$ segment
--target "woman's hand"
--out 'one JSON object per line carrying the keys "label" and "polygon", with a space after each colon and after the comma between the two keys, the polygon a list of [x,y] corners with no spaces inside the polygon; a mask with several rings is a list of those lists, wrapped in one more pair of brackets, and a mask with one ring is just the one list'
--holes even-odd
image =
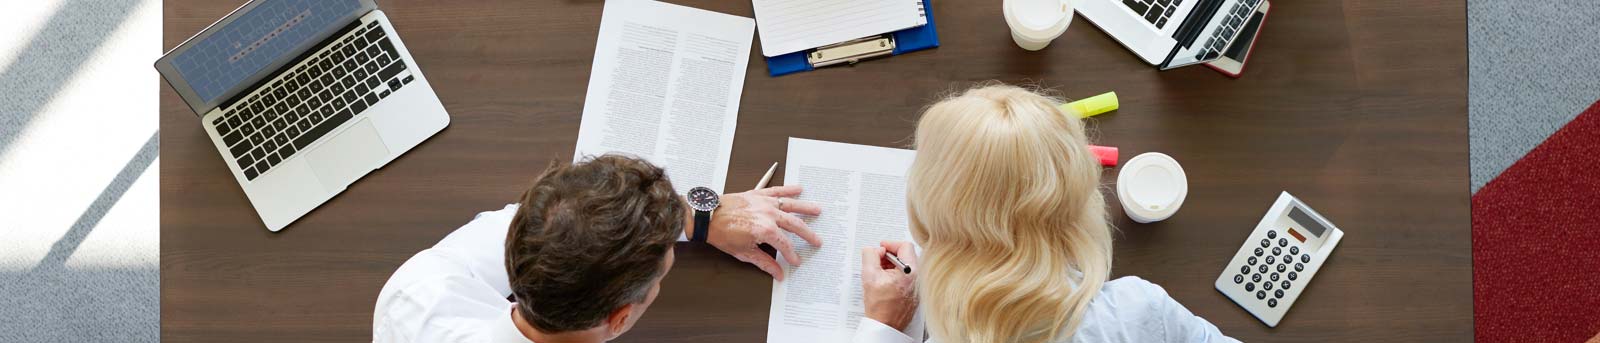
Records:
{"label": "woman's hand", "polygon": [[[820,247],[823,241],[795,214],[820,215],[821,209],[815,204],[794,199],[803,191],[800,186],[788,185],[721,195],[721,204],[714,212],[707,234],[708,243],[740,260],[754,265],[781,281],[784,277],[782,269],[774,258],[759,248],[759,244],[769,244],[791,265],[798,266],[801,262],[786,232],[794,233],[814,246]],[[692,221],[688,228],[692,229]]]}
{"label": "woman's hand", "polygon": [[[903,332],[914,316],[918,305],[914,282],[918,268],[916,255],[912,243],[903,241],[885,241],[880,243],[881,247],[866,247],[862,249],[862,268],[861,277],[865,310],[865,316]],[[893,254],[913,271],[909,274],[893,265],[888,259],[887,254]]]}

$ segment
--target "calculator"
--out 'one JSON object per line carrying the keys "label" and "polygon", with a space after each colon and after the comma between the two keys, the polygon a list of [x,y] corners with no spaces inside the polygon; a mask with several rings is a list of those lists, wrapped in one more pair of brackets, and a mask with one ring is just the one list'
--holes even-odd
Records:
{"label": "calculator", "polygon": [[1343,232],[1311,208],[1287,192],[1282,192],[1216,280],[1215,288],[1269,327],[1276,327],[1289,308],[1301,294],[1342,238]]}

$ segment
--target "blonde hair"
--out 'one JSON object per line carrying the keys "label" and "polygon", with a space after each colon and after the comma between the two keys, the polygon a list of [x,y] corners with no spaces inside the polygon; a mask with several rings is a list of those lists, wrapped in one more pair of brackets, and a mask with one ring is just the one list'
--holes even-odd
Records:
{"label": "blonde hair", "polygon": [[1111,265],[1111,240],[1103,197],[1099,191],[1100,169],[1088,146],[1082,121],[1058,109],[1059,100],[1014,86],[982,85],[941,101],[925,110],[915,130],[916,159],[909,173],[907,196],[912,234],[924,250],[917,289],[931,336],[942,342],[1045,342],[1063,332],[1074,333],[1089,303],[1107,279]]}

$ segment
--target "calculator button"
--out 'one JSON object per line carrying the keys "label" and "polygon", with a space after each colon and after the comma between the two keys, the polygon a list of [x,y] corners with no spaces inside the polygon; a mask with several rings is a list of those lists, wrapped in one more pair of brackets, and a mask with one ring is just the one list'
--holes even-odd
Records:
{"label": "calculator button", "polygon": [[1288,280],[1297,280],[1297,273],[1295,272],[1289,272],[1287,276]]}
{"label": "calculator button", "polygon": [[1249,265],[1256,265],[1258,260],[1256,259],[1258,258],[1251,256],[1253,257],[1248,257],[1247,261]]}
{"label": "calculator button", "polygon": [[1267,236],[1269,239],[1273,238],[1277,238],[1277,235],[1275,230],[1273,230],[1267,232]]}
{"label": "calculator button", "polygon": [[1303,271],[1304,265],[1301,263],[1296,263],[1294,268],[1296,272],[1300,271]]}
{"label": "calculator button", "polygon": [[1278,241],[1279,246],[1287,246],[1288,242],[1286,239],[1287,238],[1279,238]]}
{"label": "calculator button", "polygon": [[1246,274],[1250,273],[1250,269],[1249,266],[1241,266],[1241,274]]}
{"label": "calculator button", "polygon": [[1286,264],[1294,261],[1294,259],[1292,255],[1284,255],[1281,261],[1281,263],[1282,263]]}
{"label": "calculator button", "polygon": [[1253,283],[1246,283],[1245,285],[1245,289],[1247,292],[1252,291],[1255,289],[1255,284]]}
{"label": "calculator button", "polygon": [[1276,271],[1280,273],[1284,272],[1286,269],[1286,265],[1284,264],[1280,264],[1276,266]]}
{"label": "calculator button", "polygon": [[1274,308],[1276,307],[1277,303],[1277,299],[1268,299],[1268,306]]}
{"label": "calculator button", "polygon": [[1290,251],[1291,254],[1299,254],[1299,250],[1298,246],[1294,246],[1296,247],[1290,247],[1289,251]]}
{"label": "calculator button", "polygon": [[1266,256],[1264,261],[1266,265],[1267,264],[1271,264],[1274,263],[1275,259],[1275,256]]}
{"label": "calculator button", "polygon": [[1244,278],[1243,275],[1236,274],[1234,278],[1233,278],[1236,284],[1244,283],[1243,282]]}
{"label": "calculator button", "polygon": [[1264,250],[1261,248],[1255,248],[1254,251],[1254,255],[1257,256],[1261,256],[1264,254]]}
{"label": "calculator button", "polygon": [[1281,248],[1277,247],[1273,247],[1272,249],[1273,255],[1277,255],[1282,254],[1282,252]]}
{"label": "calculator button", "polygon": [[1273,281],[1279,281],[1279,274],[1277,273],[1272,273],[1270,278],[1272,282]]}
{"label": "calculator button", "polygon": [[1270,246],[1271,243],[1270,243],[1269,239],[1262,239],[1261,244],[1262,247],[1264,248]]}
{"label": "calculator button", "polygon": [[1284,295],[1285,294],[1283,290],[1282,289],[1274,291],[1274,297],[1277,298],[1282,298]]}
{"label": "calculator button", "polygon": [[1274,286],[1275,285],[1271,282],[1267,282],[1262,284],[1262,289],[1265,290],[1272,290]]}
{"label": "calculator button", "polygon": [[1263,264],[1264,265],[1259,265],[1258,268],[1259,272],[1263,273],[1267,273],[1268,271],[1268,269],[1267,265]]}
{"label": "calculator button", "polygon": [[1300,257],[1301,262],[1309,263],[1310,258],[1309,255],[1301,255],[1301,259]]}
{"label": "calculator button", "polygon": [[[1257,291],[1256,295],[1258,299],[1265,299],[1267,294],[1264,290],[1260,291]],[[1275,302],[1275,299],[1273,299],[1273,302]]]}
{"label": "calculator button", "polygon": [[1263,274],[1252,274],[1251,279],[1252,277],[1252,282],[1260,282],[1262,277],[1260,276]]}
{"label": "calculator button", "polygon": [[1291,288],[1291,283],[1286,280],[1281,282],[1281,289],[1283,290],[1287,290]]}

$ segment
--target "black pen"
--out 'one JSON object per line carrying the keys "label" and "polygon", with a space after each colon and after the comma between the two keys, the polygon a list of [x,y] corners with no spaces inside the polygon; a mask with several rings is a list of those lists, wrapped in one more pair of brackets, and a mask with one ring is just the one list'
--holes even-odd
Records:
{"label": "black pen", "polygon": [[885,254],[891,262],[898,268],[896,269],[902,270],[906,274],[911,274],[911,268],[898,259],[895,254],[890,253]]}

